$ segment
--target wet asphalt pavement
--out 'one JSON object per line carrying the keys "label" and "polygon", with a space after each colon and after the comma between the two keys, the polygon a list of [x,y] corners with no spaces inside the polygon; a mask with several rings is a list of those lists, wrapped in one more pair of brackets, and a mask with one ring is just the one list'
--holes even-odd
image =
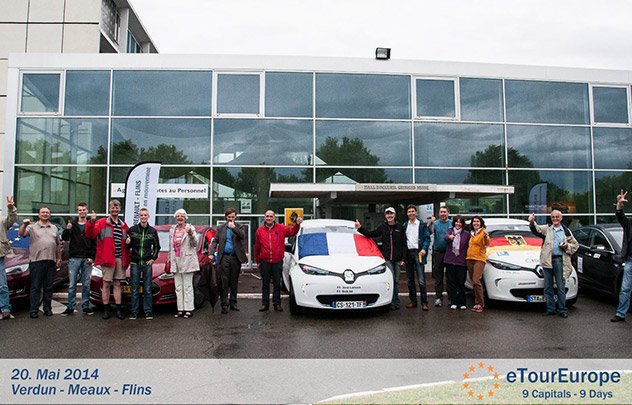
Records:
{"label": "wet asphalt pavement", "polygon": [[556,316],[542,318],[543,306],[495,304],[488,305],[482,314],[471,312],[473,296],[468,293],[468,311],[432,307],[425,313],[419,307],[407,310],[408,297],[402,296],[402,310],[389,312],[371,311],[339,312],[323,311],[294,316],[289,314],[287,298],[283,300],[284,312],[258,312],[259,299],[240,299],[241,311],[221,314],[217,305],[213,312],[208,302],[188,320],[173,318],[175,307],[157,308],[154,319],[150,321],[140,318],[136,320],[101,319],[101,310],[91,317],[78,312],[65,318],[58,315],[65,307],[56,303],[54,317],[29,318],[26,303],[14,303],[15,319],[0,322],[0,334],[4,343],[0,349],[0,356],[4,358],[332,358],[588,358],[629,358],[632,354],[632,321],[616,323],[609,322],[616,308],[613,301],[599,301],[599,295],[582,293],[566,320]]}

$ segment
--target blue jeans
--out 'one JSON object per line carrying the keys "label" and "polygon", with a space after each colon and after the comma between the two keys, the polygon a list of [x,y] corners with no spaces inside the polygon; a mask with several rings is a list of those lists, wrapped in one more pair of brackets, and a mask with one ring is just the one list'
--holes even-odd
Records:
{"label": "blue jeans", "polygon": [[619,304],[617,310],[616,315],[622,318],[625,318],[630,304],[630,297],[632,289],[632,256],[629,256],[624,266],[622,282],[621,288],[619,296]]}
{"label": "blue jeans", "polygon": [[5,258],[0,256],[0,310],[3,312],[11,312],[11,306],[9,298],[9,292],[6,274],[5,263]]}
{"label": "blue jeans", "polygon": [[[565,281],[563,277],[563,261],[562,257],[552,257],[552,269],[547,268],[543,268],[544,280],[544,296],[545,296],[547,312],[553,313],[556,312],[556,305],[557,307],[557,311],[561,314],[567,312],[566,303]],[[557,287],[557,304],[554,298],[553,283],[554,279]]]}
{"label": "blue jeans", "polygon": [[409,298],[412,303],[417,303],[415,279],[415,275],[417,275],[420,293],[420,300],[422,305],[428,303],[426,286],[424,265],[419,262],[419,257],[417,253],[408,251],[406,257],[406,271],[409,293]]}
{"label": "blue jeans", "polygon": [[393,285],[394,283],[393,291],[393,295],[391,305],[399,305],[400,302],[399,297],[399,279],[400,273],[399,262],[397,261],[385,260],[385,264],[391,271],[393,275]]}
{"label": "blue jeans", "polygon": [[131,313],[139,313],[140,298],[139,295],[141,276],[142,273],[143,285],[143,308],[145,314],[152,312],[152,265],[131,264],[130,268],[131,284]]}
{"label": "blue jeans", "polygon": [[53,284],[56,267],[55,261],[51,260],[43,260],[41,261],[29,262],[29,267],[31,283],[30,292],[30,313],[35,314],[38,312],[40,303],[40,298],[43,292],[42,302],[44,311],[52,311],[52,306]]}
{"label": "blue jeans", "polygon": [[82,309],[89,308],[90,286],[90,278],[92,269],[92,265],[87,263],[88,258],[70,258],[68,263],[69,277],[68,303],[67,308],[74,310],[76,302],[76,288],[79,275],[81,275],[82,289]]}

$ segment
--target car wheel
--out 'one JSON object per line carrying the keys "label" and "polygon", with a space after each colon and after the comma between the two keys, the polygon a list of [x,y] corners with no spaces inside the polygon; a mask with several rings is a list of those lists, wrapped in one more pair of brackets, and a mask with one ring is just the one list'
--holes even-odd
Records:
{"label": "car wheel", "polygon": [[293,315],[301,315],[303,312],[303,308],[302,308],[297,304],[293,289],[291,289],[289,295],[289,305],[290,313]]}
{"label": "car wheel", "polygon": [[574,298],[566,301],[566,305],[570,307],[571,306],[572,306],[577,302],[578,298],[579,295],[578,295]]}

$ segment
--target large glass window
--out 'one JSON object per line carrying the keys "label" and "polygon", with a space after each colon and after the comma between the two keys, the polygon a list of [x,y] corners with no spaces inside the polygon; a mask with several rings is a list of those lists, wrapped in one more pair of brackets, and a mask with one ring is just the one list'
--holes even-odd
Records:
{"label": "large glass window", "polygon": [[43,167],[17,167],[15,176],[16,180],[14,193],[18,210],[22,213],[36,213],[43,204],[49,206],[54,215],[58,213],[75,213],[77,203],[84,201],[88,203],[89,209],[98,212],[105,212],[106,184],[106,167],[79,167],[45,166]]}
{"label": "large glass window", "polygon": [[24,113],[55,113],[59,111],[60,83],[60,73],[25,73],[22,77],[21,108],[20,111]]}
{"label": "large glass window", "polygon": [[619,128],[609,128],[597,127],[593,129],[594,154],[595,168],[602,169],[632,169],[632,156],[630,152],[632,149],[632,130]]}
{"label": "large glass window", "polygon": [[508,125],[507,130],[508,158],[510,167],[538,167],[561,168],[591,168],[590,134],[590,129],[586,127],[533,126]]}
{"label": "large glass window", "polygon": [[316,182],[321,183],[412,183],[412,169],[376,168],[317,168],[316,173]]}
{"label": "large glass window", "polygon": [[[236,208],[240,214],[262,214],[271,209],[278,213],[282,213],[284,208],[289,207],[304,208],[304,214],[312,214],[312,199],[270,199],[269,194],[270,183],[299,183],[312,181],[312,170],[296,168],[255,168],[251,167],[235,168],[214,167],[213,172],[213,213],[222,215],[228,207]],[[241,210],[243,200],[245,206],[249,206],[251,212],[245,212]]]}
{"label": "large glass window", "polygon": [[415,123],[415,166],[462,167],[504,167],[504,131],[502,125],[484,124],[438,123]]}
{"label": "large glass window", "polygon": [[461,78],[459,83],[460,93],[460,109],[461,119],[467,121],[484,121],[499,122],[503,121],[502,82],[502,80],[496,79],[483,79]]}
{"label": "large glass window", "polygon": [[265,76],[265,115],[268,117],[313,117],[313,73],[297,73],[267,72]]}
{"label": "large glass window", "polygon": [[17,129],[16,164],[107,164],[108,119],[86,119],[32,118],[18,119]]}
{"label": "large glass window", "polygon": [[406,166],[411,165],[411,134],[410,123],[400,122],[341,121],[316,121],[316,165],[373,166]]}
{"label": "large glass window", "polygon": [[456,117],[455,100],[455,80],[416,79],[416,84],[417,116],[430,117],[439,117],[452,118]]}
{"label": "large glass window", "polygon": [[616,123],[627,124],[628,122],[627,88],[599,87],[593,87],[594,119],[595,123]]}
{"label": "large glass window", "polygon": [[214,125],[214,137],[213,162],[217,164],[266,165],[306,165],[311,164],[313,148],[312,122],[303,120],[264,120],[242,119],[216,119]]}
{"label": "large glass window", "polygon": [[134,164],[144,161],[160,161],[164,164],[210,164],[211,119],[176,119],[146,118],[144,119],[112,119],[112,141],[110,162],[116,164]]}
{"label": "large glass window", "polygon": [[217,74],[217,113],[222,114],[260,114],[260,74]]}
{"label": "large glass window", "polygon": [[557,209],[565,214],[580,213],[588,213],[593,211],[592,196],[592,176],[590,171],[536,170],[513,170],[509,169],[509,185],[515,186],[515,193],[510,196],[510,209],[512,213],[528,213],[532,212],[537,200],[545,196],[548,210]]}
{"label": "large glass window", "polygon": [[[164,216],[166,217],[155,223],[160,224],[173,223],[173,213],[178,209],[182,208],[186,210],[188,215],[205,214],[210,214],[209,195],[205,198],[164,198],[159,195],[157,199],[156,216]],[[210,168],[193,166],[185,167],[176,167],[162,166],[160,170],[159,184],[184,184],[188,185],[205,184],[210,187]],[[132,169],[132,167],[112,167],[110,173],[110,187],[112,183],[125,183],[128,174]]]}
{"label": "large glass window", "polygon": [[535,81],[505,80],[507,122],[542,123],[571,124],[589,124],[588,84],[582,83],[571,83]]}
{"label": "large glass window", "polygon": [[394,119],[411,119],[411,114],[410,98],[411,99],[410,76],[382,75],[346,74],[316,73],[316,116],[331,118],[371,118]]}
{"label": "large glass window", "polygon": [[[415,182],[419,184],[429,183],[432,184],[468,184],[491,185],[505,185],[505,170],[485,170],[473,169],[467,170],[459,169],[455,170],[439,169],[415,169]],[[499,214],[507,212],[506,199],[504,195],[467,199],[450,199],[445,202],[449,207],[452,214]]]}
{"label": "large glass window", "polygon": [[78,116],[76,115],[102,116],[109,115],[110,71],[68,71],[66,74],[65,97],[65,115]]}
{"label": "large glass window", "polygon": [[212,72],[208,71],[114,71],[113,103],[113,115],[124,116],[210,116],[212,112],[211,106],[212,92]]}
{"label": "large glass window", "polygon": [[505,185],[505,170],[490,170],[472,169],[468,170],[462,169],[451,170],[445,169],[415,169],[415,183],[422,184],[428,183],[433,184],[473,184],[496,185]]}
{"label": "large glass window", "polygon": [[629,188],[632,183],[632,172],[595,172],[596,207],[597,213],[610,213],[614,214],[617,196],[621,191],[622,188],[629,190]]}

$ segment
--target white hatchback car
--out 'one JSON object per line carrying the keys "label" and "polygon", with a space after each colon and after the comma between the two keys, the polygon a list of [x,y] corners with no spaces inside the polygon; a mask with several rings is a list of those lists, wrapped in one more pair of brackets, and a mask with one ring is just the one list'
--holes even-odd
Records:
{"label": "white hatchback car", "polygon": [[[490,244],[487,249],[487,261],[483,274],[483,282],[487,297],[492,300],[519,302],[540,303],[545,302],[543,293],[544,287],[543,269],[539,264],[539,257],[542,244],[542,239],[533,234],[530,230],[528,221],[513,219],[492,218],[484,219],[486,228],[490,235]],[[578,291],[578,277],[574,268],[566,283],[567,306],[571,306],[577,301]],[[468,276],[466,287],[472,288],[471,281]]]}
{"label": "white hatchback car", "polygon": [[292,254],[286,254],[283,267],[283,277],[290,294],[290,313],[295,314],[301,313],[303,308],[334,309],[360,309],[386,307],[391,303],[393,290],[393,277],[391,272],[385,265],[384,259],[375,243],[357,232],[352,221],[328,219],[305,220],[292,246]]}

